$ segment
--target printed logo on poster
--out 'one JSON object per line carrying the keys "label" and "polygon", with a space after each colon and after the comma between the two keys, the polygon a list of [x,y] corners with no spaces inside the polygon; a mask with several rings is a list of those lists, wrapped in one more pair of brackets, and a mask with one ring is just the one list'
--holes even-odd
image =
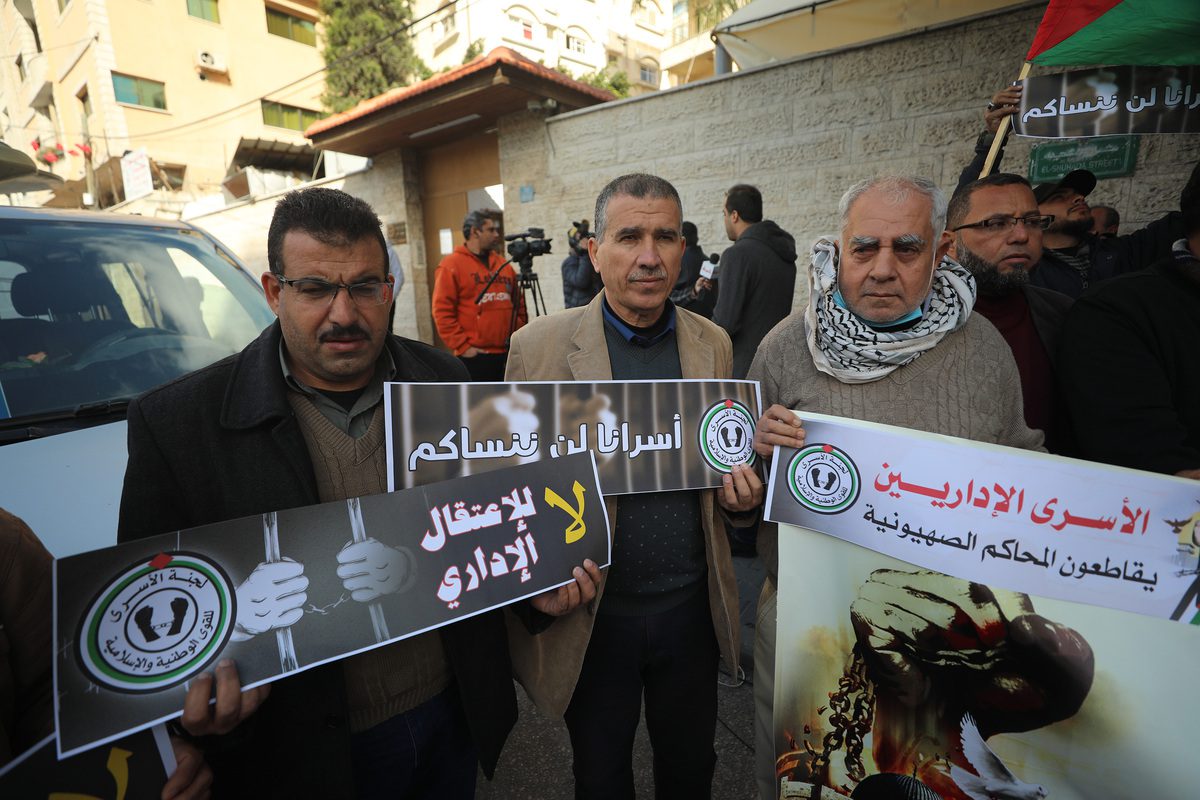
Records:
{"label": "printed logo on poster", "polygon": [[853,506],[859,495],[861,484],[859,470],[851,458],[842,450],[829,444],[813,444],[799,451],[792,457],[787,469],[787,485],[795,500],[809,510],[822,514],[838,514]]}
{"label": "printed logo on poster", "polygon": [[726,399],[709,407],[701,419],[698,436],[701,453],[706,463],[718,472],[727,473],[737,464],[753,464],[756,456],[753,450],[754,417],[748,408],[740,402],[732,399]]}
{"label": "printed logo on poster", "polygon": [[217,564],[198,554],[187,552],[162,553],[150,561],[133,564],[104,586],[90,605],[79,629],[77,653],[86,674],[98,683],[119,691],[138,692],[156,691],[180,683],[205,668],[222,649],[231,634],[236,613],[234,596],[229,578]]}

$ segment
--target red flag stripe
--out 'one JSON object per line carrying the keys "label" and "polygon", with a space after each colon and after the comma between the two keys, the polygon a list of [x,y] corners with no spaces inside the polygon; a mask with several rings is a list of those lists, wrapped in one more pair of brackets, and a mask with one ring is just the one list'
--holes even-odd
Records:
{"label": "red flag stripe", "polygon": [[1028,62],[1041,53],[1059,44],[1085,27],[1124,1],[1122,0],[1050,0],[1048,7],[1026,58]]}

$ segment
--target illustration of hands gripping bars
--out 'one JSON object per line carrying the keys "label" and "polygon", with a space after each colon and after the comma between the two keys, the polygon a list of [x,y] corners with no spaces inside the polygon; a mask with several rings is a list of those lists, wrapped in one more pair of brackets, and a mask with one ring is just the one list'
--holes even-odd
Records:
{"label": "illustration of hands gripping bars", "polygon": [[[280,555],[277,514],[270,512],[262,516],[266,561],[259,564],[236,590],[238,613],[231,640],[242,641],[275,630],[282,672],[293,671],[299,667],[290,628],[304,616],[309,583],[304,564]],[[353,539],[337,553],[337,574],[352,599],[368,605],[376,640],[382,642],[390,638],[383,609],[377,601],[380,597],[405,590],[412,584],[416,574],[412,555],[405,550],[390,547],[367,535],[358,497],[347,501]]]}

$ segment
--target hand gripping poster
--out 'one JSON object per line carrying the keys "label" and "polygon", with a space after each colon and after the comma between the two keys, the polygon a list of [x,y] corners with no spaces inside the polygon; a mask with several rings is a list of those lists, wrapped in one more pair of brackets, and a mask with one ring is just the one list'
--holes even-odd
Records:
{"label": "hand gripping poster", "polygon": [[591,453],[579,453],[552,462],[524,465],[411,489],[261,514],[157,536],[58,560],[54,572],[55,703],[59,754],[65,757],[179,715],[190,680],[226,657],[234,659],[246,688],[413,636],[532,596],[572,581],[572,569],[589,557],[602,567],[609,563],[611,537]]}
{"label": "hand gripping poster", "polygon": [[1195,796],[1192,758],[1200,723],[1190,686],[1200,654],[1197,578],[1200,559],[1200,483],[849,420],[803,414],[808,442],[802,451],[779,449],[773,458],[768,517],[780,523],[774,725],[778,797],[947,798],[958,800],[1127,797],[1182,798]]}

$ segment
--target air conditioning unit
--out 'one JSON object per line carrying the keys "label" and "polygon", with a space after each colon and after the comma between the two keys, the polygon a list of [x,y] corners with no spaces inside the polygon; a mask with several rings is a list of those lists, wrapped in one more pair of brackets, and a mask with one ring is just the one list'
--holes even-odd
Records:
{"label": "air conditioning unit", "polygon": [[228,68],[223,58],[212,51],[208,50],[199,50],[196,54],[195,61],[197,67],[206,72],[219,73],[228,73]]}

